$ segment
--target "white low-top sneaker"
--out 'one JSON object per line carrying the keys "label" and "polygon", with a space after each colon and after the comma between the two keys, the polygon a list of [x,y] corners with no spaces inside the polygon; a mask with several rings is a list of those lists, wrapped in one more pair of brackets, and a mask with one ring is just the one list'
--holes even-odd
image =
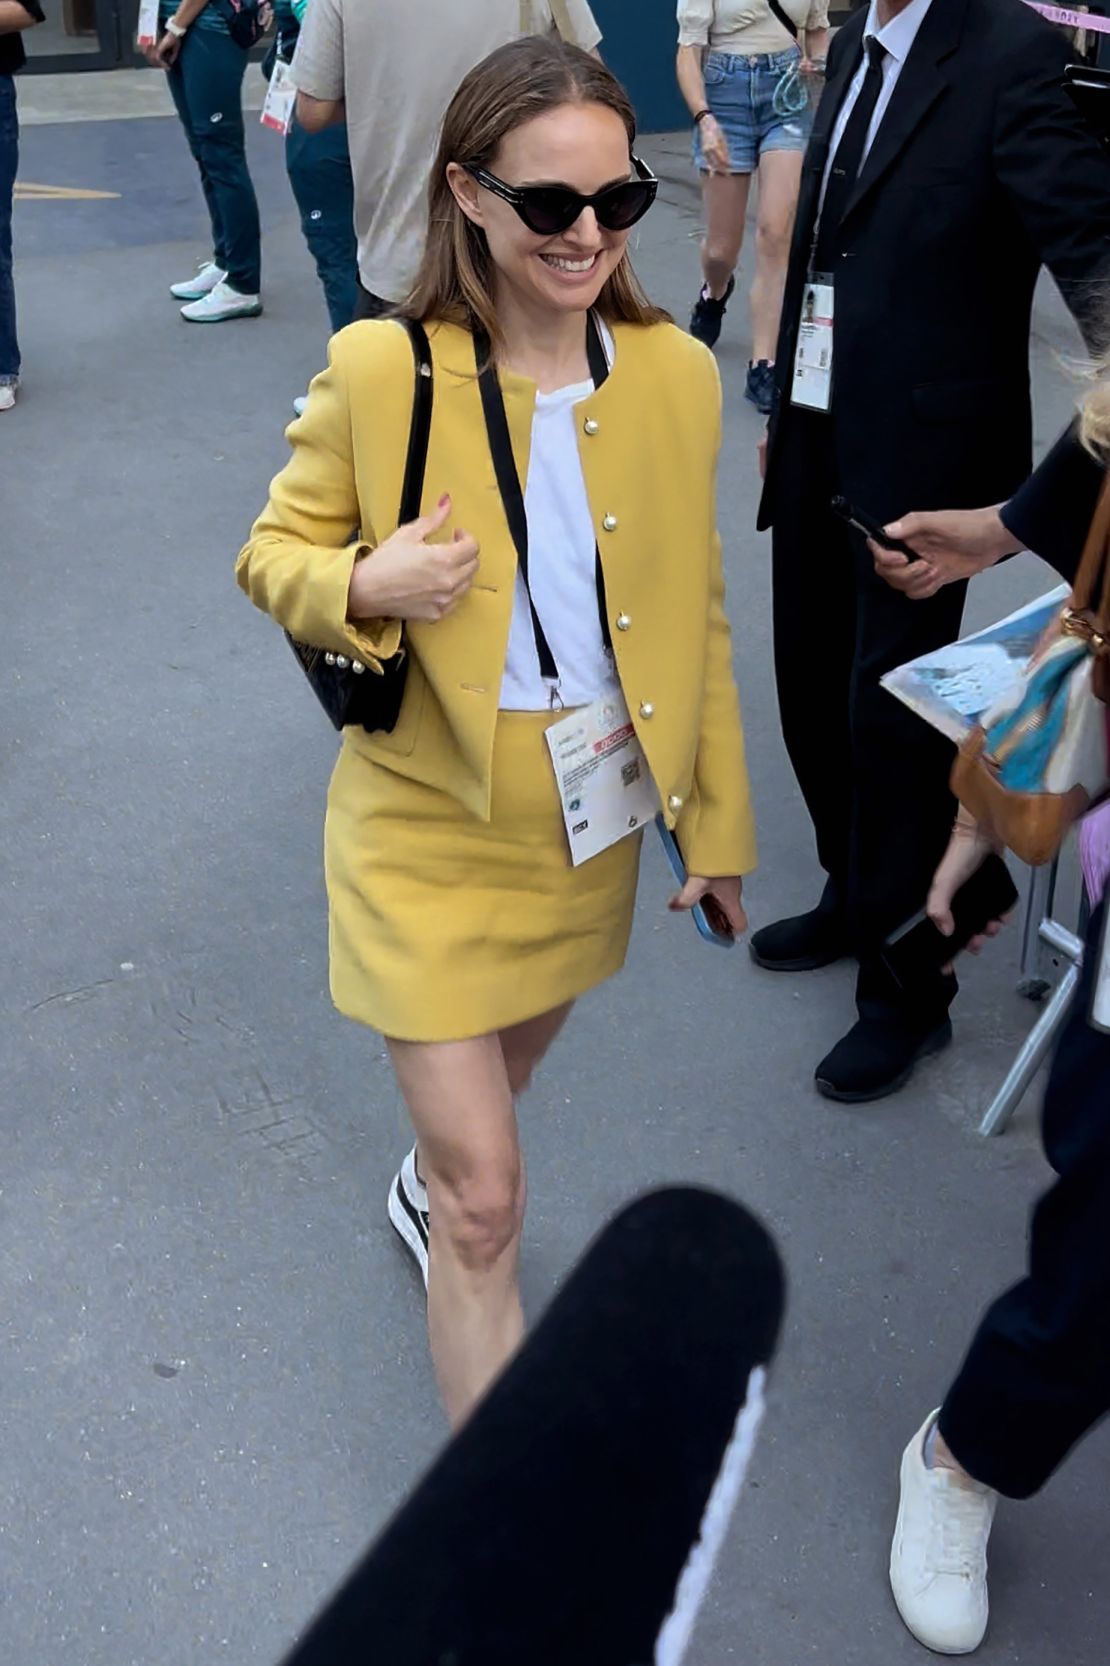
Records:
{"label": "white low-top sneaker", "polygon": [[417,1174],[415,1147],[405,1159],[401,1169],[391,1186],[388,1199],[388,1210],[390,1222],[418,1265],[426,1289],[428,1281],[429,1212],[426,1187]]}
{"label": "white low-top sneaker", "polygon": [[181,308],[181,317],[192,322],[217,322],[237,318],[258,316],[262,311],[261,296],[240,293],[222,279],[205,296]]}
{"label": "white low-top sneaker", "polygon": [[11,382],[0,384],[0,411],[7,411],[13,409],[16,403],[17,385]]}
{"label": "white low-top sneaker", "polygon": [[181,301],[193,301],[201,299],[212,291],[227,275],[225,270],[220,268],[214,261],[210,260],[201,264],[193,277],[170,285],[170,292],[173,297]]}
{"label": "white low-top sneaker", "polygon": [[926,1466],[923,1448],[938,1414],[933,1412],[906,1448],[902,1461],[900,1503],[891,1552],[890,1583],[901,1618],[917,1640],[936,1653],[954,1655],[972,1653],[982,1642],[988,1625],[987,1547],[998,1496],[988,1487],[962,1481],[949,1469]]}

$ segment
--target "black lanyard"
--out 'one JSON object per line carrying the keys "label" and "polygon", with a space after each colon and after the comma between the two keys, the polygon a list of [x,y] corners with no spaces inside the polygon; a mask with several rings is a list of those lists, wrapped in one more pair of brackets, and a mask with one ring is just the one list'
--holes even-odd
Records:
{"label": "black lanyard", "polygon": [[[478,378],[491,453],[498,485],[509,527],[517,553],[520,572],[528,599],[536,649],[542,676],[550,686],[553,706],[558,702],[559,670],[533,600],[529,577],[529,534],[523,494],[513,453],[503,397],[497,372],[490,357],[490,345],[485,333],[475,326],[474,337],[478,360],[487,364]],[[587,316],[587,359],[595,389],[600,388],[609,375],[609,365],[593,312]],[[599,550],[595,543],[595,572],[599,622],[605,649],[612,653],[612,641],[608,621],[604,579]]]}

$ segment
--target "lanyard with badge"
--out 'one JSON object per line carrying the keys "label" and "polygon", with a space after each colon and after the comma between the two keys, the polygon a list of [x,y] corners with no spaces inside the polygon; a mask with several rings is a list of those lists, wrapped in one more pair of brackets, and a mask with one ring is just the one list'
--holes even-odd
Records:
{"label": "lanyard with badge", "polygon": [[[616,676],[600,552],[595,543],[595,583],[599,624],[605,649],[614,668],[611,685],[590,705],[579,709],[547,728],[546,736],[560,792],[572,863],[577,866],[643,826],[659,809],[654,785]],[[553,712],[562,709],[559,668],[534,602],[529,575],[529,533],[524,498],[513,453],[503,396],[486,335],[476,328],[475,345],[479,361],[486,364],[478,380],[492,458],[528,604],[538,661]],[[593,313],[587,316],[587,358],[595,390],[608,378],[609,365]]]}
{"label": "lanyard with badge", "polygon": [[821,222],[825,209],[822,203],[814,230],[802,300],[792,375],[791,404],[826,414],[831,408],[833,360],[834,280],[831,273],[816,270],[821,234]]}
{"label": "lanyard with badge", "polygon": [[836,258],[835,235],[849,207],[868,148],[870,131],[883,86],[887,51],[877,36],[866,36],[864,50],[865,72],[830,161],[816,223],[807,279],[803,289],[802,306],[793,370],[791,403],[826,413],[831,409],[833,366],[834,285],[829,265]]}

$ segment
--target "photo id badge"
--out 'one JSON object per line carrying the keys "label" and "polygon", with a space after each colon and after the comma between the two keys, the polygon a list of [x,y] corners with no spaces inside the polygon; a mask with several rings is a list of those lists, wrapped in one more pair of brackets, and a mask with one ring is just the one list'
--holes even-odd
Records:
{"label": "photo id badge", "polygon": [[280,59],[276,59],[265,97],[260,119],[262,125],[284,136],[289,132],[293,119],[297,90],[293,81],[291,66]]}
{"label": "photo id badge", "polygon": [[807,281],[803,290],[802,309],[793,369],[791,404],[826,413],[830,410],[833,358],[834,291],[831,277],[824,274],[814,274]]}
{"label": "photo id badge", "polygon": [[159,37],[159,0],[141,0],[138,14],[137,31],[137,46],[141,49],[157,44]]}
{"label": "photo id badge", "polygon": [[620,688],[614,687],[591,705],[576,711],[546,729],[546,738],[557,779],[572,863],[576,867],[651,822],[659,808],[658,796]]}

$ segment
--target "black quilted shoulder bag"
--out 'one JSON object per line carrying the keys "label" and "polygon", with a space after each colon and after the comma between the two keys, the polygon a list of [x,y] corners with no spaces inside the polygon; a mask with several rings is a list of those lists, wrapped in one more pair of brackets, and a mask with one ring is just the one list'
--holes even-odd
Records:
{"label": "black quilted shoulder bag", "polygon": [[[336,730],[356,724],[371,732],[392,732],[398,719],[407,676],[407,656],[404,646],[375,674],[358,661],[296,641],[287,631],[287,639],[319,701]],[[408,332],[413,350],[415,373],[414,398],[398,523],[401,527],[414,521],[420,516],[433,404],[433,374],[430,347],[423,325],[413,320],[402,320]]]}

